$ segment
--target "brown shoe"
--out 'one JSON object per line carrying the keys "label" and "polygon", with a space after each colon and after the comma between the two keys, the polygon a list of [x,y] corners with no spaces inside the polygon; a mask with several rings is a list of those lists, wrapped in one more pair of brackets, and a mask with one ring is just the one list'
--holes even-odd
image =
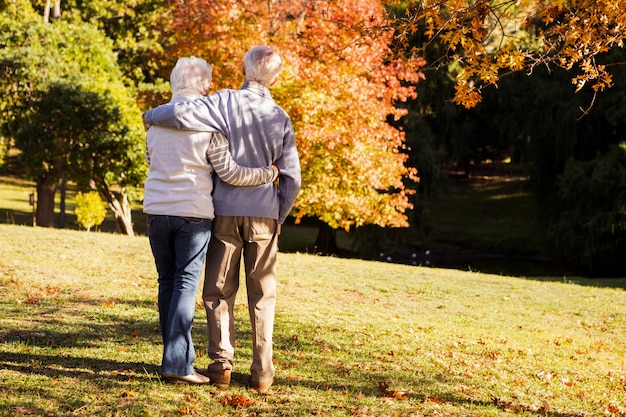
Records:
{"label": "brown shoe", "polygon": [[269,380],[271,381],[251,381],[250,386],[250,388],[256,391],[261,394],[266,394],[268,393],[270,388],[273,383],[273,379]]}
{"label": "brown shoe", "polygon": [[191,374],[183,376],[163,373],[160,374],[166,382],[176,384],[195,384],[193,385],[210,384],[211,380],[195,371]]}
{"label": "brown shoe", "polygon": [[231,370],[227,369],[212,371],[214,370],[202,369],[198,369],[197,372],[207,377],[211,380],[211,384],[212,384],[221,389],[225,389],[229,386],[231,379]]}

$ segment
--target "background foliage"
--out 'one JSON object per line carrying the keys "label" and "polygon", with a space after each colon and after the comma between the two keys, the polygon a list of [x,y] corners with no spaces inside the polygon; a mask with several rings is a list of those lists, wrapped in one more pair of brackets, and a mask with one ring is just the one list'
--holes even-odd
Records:
{"label": "background foliage", "polygon": [[[571,216],[570,208],[560,204],[566,166],[608,158],[621,165],[621,158],[610,159],[625,139],[625,124],[624,16],[619,2],[523,0],[461,2],[454,0],[428,2],[367,0],[298,2],[272,0],[268,2],[193,0],[183,2],[164,0],[125,1],[59,1],[61,13],[44,23],[47,0],[17,0],[0,2],[2,97],[0,107],[3,116],[1,147],[9,151],[19,127],[31,137],[32,112],[53,83],[66,82],[96,94],[122,117],[105,127],[95,129],[115,138],[104,147],[107,156],[96,165],[102,172],[99,191],[119,217],[120,230],[132,233],[128,199],[145,174],[139,111],[167,100],[167,77],[180,55],[201,55],[214,64],[215,88],[239,88],[241,57],[254,44],[269,43],[285,57],[285,70],[273,96],[294,118],[302,161],[304,185],[293,215],[300,220],[316,219],[331,232],[340,227],[357,235],[357,251],[370,258],[385,246],[419,249],[429,239],[430,228],[426,202],[446,187],[446,176],[451,172],[472,177],[484,164],[510,162],[516,165],[508,170],[526,178],[540,205],[549,233],[547,245],[569,251],[587,251],[580,245],[566,246],[558,232]],[[599,262],[590,262],[586,252],[569,255],[563,252],[554,255],[596,268]],[[96,170],[69,171],[79,164],[66,162],[71,180],[82,182]],[[23,160],[39,170],[50,164],[34,152]],[[593,237],[608,241],[593,247],[618,249],[619,243],[603,233]],[[618,219],[624,206],[616,202],[607,218]],[[623,270],[621,265],[603,257],[604,268]],[[581,193],[588,189],[581,183],[567,187]],[[622,222],[615,221],[609,227],[622,232]],[[602,186],[610,188],[615,179],[605,178]]]}

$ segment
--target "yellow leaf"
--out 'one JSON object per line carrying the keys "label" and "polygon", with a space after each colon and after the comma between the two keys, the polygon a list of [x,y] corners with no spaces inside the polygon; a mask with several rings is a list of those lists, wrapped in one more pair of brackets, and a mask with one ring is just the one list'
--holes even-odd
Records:
{"label": "yellow leaf", "polygon": [[122,397],[127,398],[137,398],[139,394],[136,391],[132,390],[126,390],[122,392]]}

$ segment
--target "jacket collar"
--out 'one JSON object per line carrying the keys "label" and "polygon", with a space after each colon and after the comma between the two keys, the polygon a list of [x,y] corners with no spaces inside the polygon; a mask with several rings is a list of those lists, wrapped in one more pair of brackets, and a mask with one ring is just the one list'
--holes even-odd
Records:
{"label": "jacket collar", "polygon": [[258,82],[254,81],[248,81],[244,83],[241,89],[244,90],[248,90],[265,98],[272,100],[272,97],[269,88],[262,84]]}

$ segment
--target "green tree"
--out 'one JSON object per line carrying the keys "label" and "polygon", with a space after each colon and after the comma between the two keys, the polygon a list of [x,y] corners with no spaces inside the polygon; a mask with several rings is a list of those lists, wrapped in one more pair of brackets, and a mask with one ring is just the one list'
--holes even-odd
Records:
{"label": "green tree", "polygon": [[56,21],[47,25],[38,15],[23,12],[7,7],[0,16],[1,35],[6,47],[0,50],[0,65],[3,75],[0,85],[7,94],[2,99],[4,119],[1,127],[6,136],[15,136],[17,146],[22,152],[21,158],[29,173],[37,182],[38,199],[37,224],[53,226],[54,198],[58,181],[64,177],[82,183],[91,181],[114,212],[119,230],[124,233],[133,234],[126,187],[140,185],[146,172],[143,156],[143,129],[139,110],[133,98],[125,87],[109,41],[91,25]]}
{"label": "green tree", "polygon": [[560,259],[570,264],[582,266],[591,272],[599,274],[622,274],[626,269],[626,260],[624,256],[626,249],[626,146],[613,146],[606,152],[589,161],[569,160],[563,173],[558,179],[550,213],[551,219],[547,234],[554,254]]}
{"label": "green tree", "polygon": [[[138,104],[143,108],[148,108],[161,103],[169,97],[170,89],[162,79],[168,79],[171,65],[162,61],[163,49],[160,38],[163,30],[159,20],[168,13],[167,0],[146,0],[138,1],[116,0],[94,0],[90,1],[72,0],[54,0],[53,9],[58,9],[57,19],[75,23],[88,23],[103,32],[111,41],[122,76],[122,80],[126,86],[134,90]],[[30,3],[43,15],[50,4],[50,0],[32,0]]]}
{"label": "green tree", "polygon": [[104,221],[106,214],[106,204],[102,201],[97,192],[89,192],[85,194],[78,192],[76,196],[76,202],[75,213],[77,217],[77,222],[89,232],[91,227],[100,225]]}
{"label": "green tree", "polygon": [[54,84],[31,104],[31,109],[25,117],[16,134],[16,147],[21,150],[20,159],[30,175],[37,179],[38,194],[37,225],[52,227],[53,200],[58,180],[65,177],[83,184],[91,182],[109,204],[115,215],[122,232],[133,234],[129,206],[126,193],[112,190],[114,184],[124,185],[141,183],[142,171],[135,165],[142,166],[142,152],[139,134],[133,135],[122,121],[120,108],[110,94],[86,91],[75,85]]}

